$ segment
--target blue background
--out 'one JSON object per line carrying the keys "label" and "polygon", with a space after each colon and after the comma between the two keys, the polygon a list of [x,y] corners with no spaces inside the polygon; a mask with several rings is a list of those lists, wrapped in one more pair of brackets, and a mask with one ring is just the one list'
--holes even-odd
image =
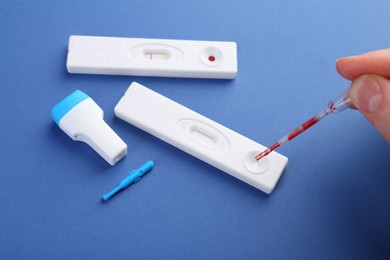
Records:
{"label": "blue background", "polygon": [[[113,109],[132,81],[136,81],[264,145],[269,145],[326,106],[327,102],[348,87],[349,83],[335,72],[335,59],[390,46],[390,2],[385,0],[324,1],[274,1],[217,1],[213,0],[175,1],[36,1],[2,0],[0,8],[0,83],[1,134],[0,159],[0,259],[381,259],[390,258],[390,147],[358,112],[350,110],[328,118],[301,136],[278,150],[289,158],[289,163],[273,194],[269,196],[138,129],[116,118]],[[236,80],[216,80],[86,75],[68,74],[65,67],[68,37],[73,34],[85,35],[176,39],[236,41],[238,45],[239,69]],[[51,108],[75,89],[81,89],[92,97],[105,111],[105,120],[128,145],[128,156],[112,168],[85,144],[73,141],[56,126],[50,115]],[[153,171],[106,203],[101,202],[101,196],[114,187],[132,170],[150,158],[157,164]]]}

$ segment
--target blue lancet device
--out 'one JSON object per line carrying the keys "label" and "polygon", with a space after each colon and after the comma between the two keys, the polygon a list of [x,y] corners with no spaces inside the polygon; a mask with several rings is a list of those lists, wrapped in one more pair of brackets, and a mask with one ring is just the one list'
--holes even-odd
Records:
{"label": "blue lancet device", "polygon": [[103,110],[86,94],[80,90],[76,90],[55,106],[51,111],[52,118],[59,127],[71,138],[76,141],[81,141],[86,143],[90,146],[111,165],[115,164],[127,154],[127,146],[123,141],[106,123],[103,119]]}

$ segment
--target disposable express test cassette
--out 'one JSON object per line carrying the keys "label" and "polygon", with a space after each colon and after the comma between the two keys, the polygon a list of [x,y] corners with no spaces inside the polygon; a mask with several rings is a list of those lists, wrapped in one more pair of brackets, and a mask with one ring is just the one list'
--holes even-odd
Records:
{"label": "disposable express test cassette", "polygon": [[271,193],[276,185],[287,163],[288,159],[284,156],[277,153],[273,152],[258,162],[254,157],[267,148],[217,123],[169,99],[139,84],[134,82],[130,86],[115,108],[115,112],[116,116],[190,154],[239,179],[267,193]]}
{"label": "disposable express test cassette", "polygon": [[232,79],[236,77],[237,71],[237,51],[236,42],[209,41],[170,40],[156,39],[129,38],[109,37],[80,36],[70,36],[69,41],[67,60],[67,68],[69,73],[99,74],[116,75],[150,76],[173,77],[209,78]]}

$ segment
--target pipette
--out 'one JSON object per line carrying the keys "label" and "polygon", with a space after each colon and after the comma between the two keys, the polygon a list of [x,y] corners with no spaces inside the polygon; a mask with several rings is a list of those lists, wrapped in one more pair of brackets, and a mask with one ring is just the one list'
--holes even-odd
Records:
{"label": "pipette", "polygon": [[120,184],[111,191],[102,197],[104,201],[106,201],[115,194],[119,191],[126,188],[133,183],[137,182],[141,179],[144,174],[151,170],[154,166],[154,162],[150,160],[148,161],[138,168],[129,173],[129,175],[120,182]]}
{"label": "pipette", "polygon": [[350,98],[349,92],[347,89],[343,94],[332,100],[328,104],[328,108],[317,114],[289,133],[281,138],[274,144],[270,147],[259,154],[254,158],[258,161],[285,143],[293,139],[312,126],[317,123],[328,115],[332,113],[338,113],[345,110],[347,108],[351,108],[353,105]]}

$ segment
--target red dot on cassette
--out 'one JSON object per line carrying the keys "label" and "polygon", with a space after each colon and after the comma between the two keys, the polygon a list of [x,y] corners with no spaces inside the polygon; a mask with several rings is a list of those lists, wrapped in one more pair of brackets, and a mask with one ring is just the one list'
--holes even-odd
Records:
{"label": "red dot on cassette", "polygon": [[208,57],[208,59],[210,62],[214,62],[216,58],[215,57],[211,55],[211,56]]}

